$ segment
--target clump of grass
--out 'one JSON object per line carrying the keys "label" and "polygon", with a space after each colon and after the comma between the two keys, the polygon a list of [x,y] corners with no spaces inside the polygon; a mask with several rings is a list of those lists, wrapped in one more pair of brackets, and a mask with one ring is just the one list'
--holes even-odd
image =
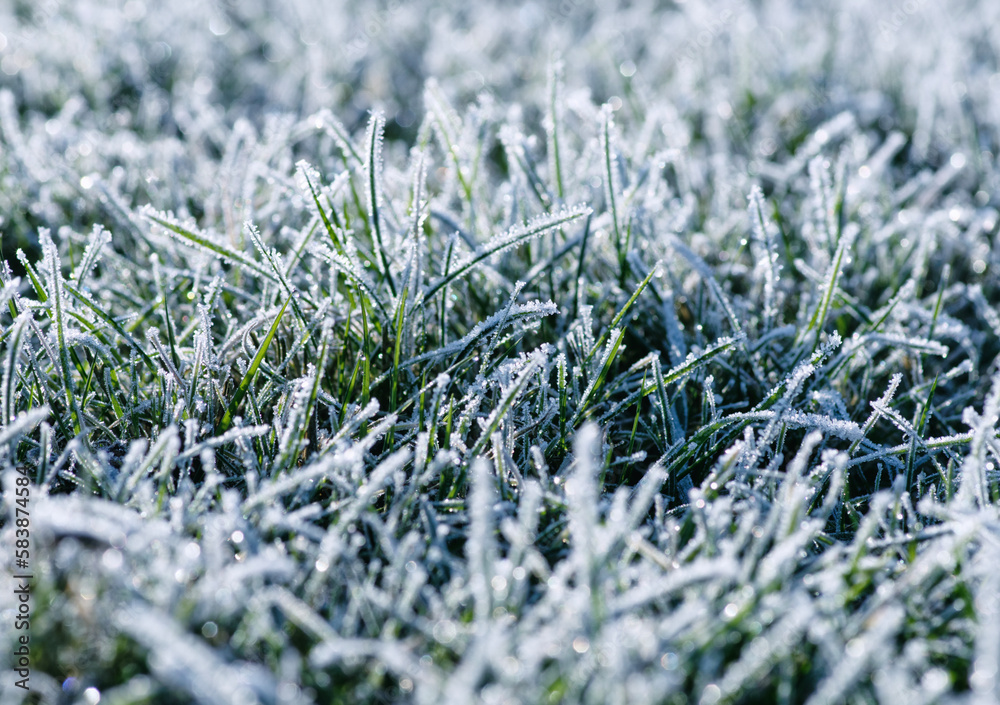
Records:
{"label": "clump of grass", "polygon": [[[528,89],[465,100],[461,76],[445,73],[391,99],[423,99],[411,130],[401,113],[359,115],[348,100],[335,115],[276,91],[265,103],[295,112],[267,117],[206,112],[168,86],[205,47],[185,36],[175,63],[142,78],[137,110],[154,124],[121,123],[103,139],[94,130],[116,115],[107,96],[51,115],[50,96],[15,85],[0,95],[0,201],[34,193],[39,207],[7,224],[0,282],[0,468],[8,543],[16,469],[32,469],[34,675],[42,701],[58,691],[114,703],[501,702],[812,703],[990,699],[1000,627],[993,614],[1000,392],[993,164],[969,159],[963,138],[931,129],[916,87],[899,88],[900,124],[888,129],[864,90],[847,85],[837,106],[801,96],[794,71],[737,76],[711,51],[669,65],[653,54],[648,69],[678,91],[698,76],[725,92],[668,101],[622,61],[608,102],[582,95],[578,52],[547,63]],[[250,60],[236,80],[265,85],[269,70],[312,79],[296,62],[279,68],[284,29],[275,28],[260,63]],[[629,26],[654,54],[659,43],[629,8],[593,11]],[[573,31],[592,52],[602,25],[572,15],[551,32]],[[234,7],[211,19],[251,34],[266,16]],[[977,92],[971,99],[981,142],[995,138]],[[763,23],[788,9],[766,3],[739,11]],[[84,13],[52,29],[74,37],[94,20]],[[759,62],[767,48],[733,41],[733,51]],[[670,28],[700,26],[693,10],[677,10]],[[786,21],[808,27],[818,11],[798,8]],[[3,702],[33,699],[2,681]],[[34,61],[59,66],[60,55],[42,46]],[[155,24],[120,30],[139,44]],[[792,52],[787,68],[810,67],[810,57]],[[150,117],[155,95],[178,100]],[[468,9],[487,27],[493,8]],[[848,49],[861,39],[852,28],[840,40]]]}

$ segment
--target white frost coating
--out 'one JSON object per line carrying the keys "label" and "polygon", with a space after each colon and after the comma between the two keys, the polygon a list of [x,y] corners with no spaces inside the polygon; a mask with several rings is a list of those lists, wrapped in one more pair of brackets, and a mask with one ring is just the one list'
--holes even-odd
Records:
{"label": "white frost coating", "polygon": [[[900,2],[579,3],[433,2],[124,2],[108,13],[97,2],[0,4],[0,161],[3,256],[0,268],[1,546],[18,546],[18,509],[31,515],[32,631],[32,685],[76,703],[130,701],[305,705],[310,702],[719,704],[769,700],[960,705],[997,702],[998,409],[990,384],[1000,330],[996,65],[1000,3]],[[230,431],[215,433],[277,309],[295,295]],[[0,577],[0,613],[14,616],[20,608],[9,571]],[[5,680],[0,702],[19,701]],[[628,40],[602,59],[617,34]]]}
{"label": "white frost coating", "polygon": [[168,615],[140,603],[134,603],[120,613],[115,626],[150,651],[150,664],[154,672],[172,685],[184,691],[197,703],[204,705],[248,705],[264,702],[275,697],[277,685],[272,675],[261,667],[247,663],[237,664],[226,663],[206,644],[188,633]]}
{"label": "white frost coating", "polygon": [[863,435],[860,427],[852,421],[832,418],[826,415],[806,413],[796,410],[790,410],[781,415],[781,422],[793,427],[816,429],[826,434],[853,441],[861,439]]}
{"label": "white frost coating", "polygon": [[0,428],[0,448],[14,440],[18,437],[33,430],[38,424],[48,418],[50,411],[47,407],[40,407],[28,411],[18,415],[11,419],[10,423]]}
{"label": "white frost coating", "polygon": [[493,238],[483,245],[478,252],[472,254],[453,266],[451,272],[429,286],[424,295],[429,298],[450,282],[474,270],[476,266],[494,255],[501,253],[533,238],[538,237],[553,229],[588,215],[592,212],[589,207],[582,205],[565,208],[554,214],[535,217],[526,224],[520,224]]}
{"label": "white frost coating", "polygon": [[591,590],[596,588],[595,580],[600,548],[598,544],[598,500],[597,475],[599,471],[600,431],[596,424],[588,423],[581,428],[574,441],[574,471],[565,486],[569,515],[569,530],[572,543],[571,561],[575,567],[577,588]]}
{"label": "white frost coating", "polygon": [[765,330],[769,329],[778,312],[781,302],[777,297],[778,293],[777,288],[780,281],[780,272],[779,255],[774,236],[775,227],[764,214],[764,197],[759,187],[755,187],[750,194],[748,210],[754,236],[754,250],[757,261],[757,268],[763,272],[764,283],[763,287],[764,325]]}
{"label": "white frost coating", "polygon": [[470,506],[469,513],[470,526],[466,557],[470,567],[469,576],[469,586],[475,609],[475,617],[477,621],[484,624],[489,621],[492,605],[490,586],[493,575],[493,565],[496,558],[492,513],[497,494],[496,489],[497,479],[485,460],[477,459],[472,465],[472,488],[469,499]]}
{"label": "white frost coating", "polygon": [[982,413],[975,412],[970,406],[963,411],[963,421],[972,428],[969,452],[961,466],[960,485],[958,499],[962,504],[984,506],[990,501],[989,479],[987,473],[987,451],[991,450],[995,458],[996,450],[997,423],[1000,418],[1000,372],[993,377],[991,389],[985,401]]}
{"label": "white frost coating", "polygon": [[[87,246],[79,263],[75,268],[72,277],[75,285],[79,287],[101,259],[102,249],[112,241],[111,235],[100,224],[95,224],[88,241]],[[3,296],[0,294],[0,306],[3,302]]]}
{"label": "white frost coating", "polygon": [[506,309],[496,312],[483,321],[477,324],[463,337],[433,351],[407,360],[401,364],[406,366],[424,363],[438,358],[449,357],[459,354],[491,331],[496,330],[496,335],[502,330],[498,326],[520,321],[528,322],[559,313],[559,307],[551,301],[544,302],[534,300],[521,304],[516,304]]}

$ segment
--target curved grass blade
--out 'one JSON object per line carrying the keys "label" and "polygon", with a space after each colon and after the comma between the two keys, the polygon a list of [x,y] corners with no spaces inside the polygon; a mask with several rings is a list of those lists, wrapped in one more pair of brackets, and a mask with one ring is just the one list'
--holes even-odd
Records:
{"label": "curved grass blade", "polygon": [[480,251],[460,266],[445,275],[429,286],[424,294],[424,298],[428,299],[456,279],[465,275],[489,257],[511,247],[516,246],[530,239],[541,235],[547,231],[559,227],[579,218],[590,214],[591,208],[578,206],[555,215],[541,218],[525,226],[519,226],[514,228],[507,233],[492,240]]}
{"label": "curved grass blade", "polygon": [[500,423],[523,392],[532,375],[537,371],[544,361],[544,355],[537,352],[529,358],[527,363],[521,370],[515,380],[505,392],[499,403],[489,415],[477,442],[469,454],[470,458],[478,456],[490,440],[492,435],[499,427]]}
{"label": "curved grass blade", "polygon": [[[823,296],[803,334],[807,334],[813,330],[822,331],[825,325],[839,282],[847,252],[853,244],[854,238],[854,231],[848,228],[840,237],[834,258],[826,276],[823,287]],[[819,336],[817,335],[814,341],[813,350],[819,345]]]}
{"label": "curved grass blade", "polygon": [[146,353],[138,342],[113,318],[95,304],[91,298],[79,291],[69,283],[64,283],[65,290],[69,293],[79,302],[91,310],[102,321],[110,327],[132,348],[137,351],[150,368],[155,368],[156,366],[152,360]]}
{"label": "curved grass blade", "polygon": [[610,331],[615,330],[626,315],[630,308],[646,287],[655,274],[660,271],[661,263],[658,261],[615,316],[610,325],[602,334],[588,353],[584,364],[590,361],[596,351],[601,348],[607,339]]}
{"label": "curved grass blade", "polygon": [[246,394],[255,375],[278,328],[281,319],[291,299],[290,296],[285,302],[278,313],[267,334],[261,343],[252,361],[233,396],[223,417],[216,430],[217,434],[227,431],[231,425],[233,417],[241,402]]}
{"label": "curved grass blade", "polygon": [[615,359],[619,348],[624,338],[625,329],[614,329],[615,338],[613,342],[609,342],[606,354],[599,375],[589,387],[585,390],[583,399],[577,412],[570,424],[575,427],[579,421],[587,416],[592,401],[603,386],[608,374]]}
{"label": "curved grass blade", "polygon": [[30,311],[25,311],[16,318],[11,330],[11,337],[7,344],[7,352],[5,359],[0,396],[2,411],[0,415],[0,420],[4,426],[10,425],[15,415],[14,410],[15,382],[18,375],[17,361],[21,348],[24,328],[27,323],[27,318],[32,315]]}
{"label": "curved grass blade", "polygon": [[276,277],[270,272],[259,264],[241,254],[227,248],[185,228],[181,225],[162,216],[147,208],[143,213],[144,217],[166,229],[182,238],[182,242],[207,250],[248,270],[257,275],[278,283]]}
{"label": "curved grass blade", "polygon": [[[320,201],[320,190],[313,184],[314,179],[318,179],[318,175],[308,162],[301,160],[297,164],[298,173],[310,194],[317,211],[337,252],[341,255],[346,257],[346,253],[334,226],[340,228],[335,209],[328,214]],[[331,215],[337,223],[331,222]]]}
{"label": "curved grass blade", "polygon": [[23,251],[24,250],[18,249],[17,254],[19,261],[28,275],[39,301],[44,304],[48,299],[48,295],[44,287],[40,281],[39,276]]}

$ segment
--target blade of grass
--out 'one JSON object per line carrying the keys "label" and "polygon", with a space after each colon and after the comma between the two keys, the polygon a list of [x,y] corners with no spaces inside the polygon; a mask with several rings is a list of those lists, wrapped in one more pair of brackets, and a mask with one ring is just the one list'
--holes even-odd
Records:
{"label": "blade of grass", "polygon": [[181,237],[180,241],[213,253],[224,259],[242,267],[256,275],[277,283],[275,276],[258,263],[201,235],[195,233],[179,224],[164,217],[147,208],[141,213],[146,219]]}
{"label": "blade of grass", "polygon": [[613,342],[609,343],[606,357],[598,375],[585,391],[580,405],[570,425],[576,427],[581,420],[588,416],[591,404],[604,384],[616,357],[619,348],[624,338],[625,329],[618,329]]}
{"label": "blade of grass", "polygon": [[636,300],[641,294],[653,277],[660,269],[661,263],[658,261],[649,272],[620,310],[617,312],[610,325],[602,334],[588,353],[585,359],[584,364],[590,361],[596,351],[602,347],[608,336],[610,331],[616,329],[628,312]]}
{"label": "blade of grass", "polygon": [[113,318],[94,303],[90,297],[74,288],[71,284],[65,283],[64,286],[66,291],[72,295],[76,300],[88,308],[104,322],[114,330],[130,347],[136,351],[151,368],[155,367],[154,363],[135,339]]}
{"label": "blade of grass", "polygon": [[559,135],[560,131],[560,101],[563,82],[563,62],[558,59],[552,62],[549,74],[549,94],[547,122],[545,126],[549,142],[548,147],[548,154],[550,158],[550,170],[555,180],[556,194],[558,199],[562,201],[564,197],[564,185],[561,160]]}
{"label": "blade of grass", "polygon": [[67,406],[75,433],[80,434],[82,430],[82,420],[75,395],[74,382],[71,372],[69,350],[67,338],[59,255],[56,246],[47,232],[43,230],[39,233],[48,272],[50,300],[47,311],[55,328],[58,351],[58,364]]}
{"label": "blade of grass", "polygon": [[620,228],[616,196],[615,179],[612,164],[611,128],[613,124],[612,110],[609,105],[605,105],[602,114],[601,147],[604,161],[605,193],[608,200],[608,208],[612,221],[612,226],[615,247],[618,259],[619,269],[619,283],[623,286],[625,277],[626,254]]}
{"label": "blade of grass", "polygon": [[281,319],[290,301],[290,298],[285,301],[265,337],[262,341],[252,361],[234,394],[223,417],[216,430],[216,434],[224,432],[230,428],[234,415],[247,392],[254,377],[263,360],[269,346],[277,331]]}
{"label": "blade of grass", "polygon": [[18,375],[17,366],[17,360],[21,350],[24,329],[27,322],[27,318],[32,315],[30,311],[25,311],[16,318],[11,329],[11,335],[7,345],[2,381],[3,386],[2,395],[2,422],[4,426],[9,425],[15,417],[14,409],[15,383]]}
{"label": "blade of grass", "polygon": [[424,299],[429,299],[436,293],[456,279],[470,272],[480,263],[492,256],[508,248],[516,246],[532,238],[539,236],[549,230],[564,225],[590,213],[590,208],[578,206],[553,216],[543,217],[525,226],[519,226],[512,229],[508,233],[493,240],[482,250],[460,266],[444,275],[428,287],[424,294]]}
{"label": "blade of grass", "polygon": [[[403,336],[405,310],[408,297],[408,289],[404,288],[402,294],[399,298],[394,324],[394,337],[393,366],[391,374],[389,413],[396,412],[400,362],[400,358]],[[391,448],[395,429],[391,428],[387,437],[387,446]]]}
{"label": "blade of grass", "polygon": [[368,207],[369,222],[377,246],[380,266],[388,284],[391,294],[395,297],[397,292],[390,268],[382,233],[381,225],[379,175],[381,168],[381,143],[385,120],[381,112],[376,112],[372,115],[369,125],[367,158],[366,165],[369,208]]}
{"label": "blade of grass", "polygon": [[[310,193],[314,204],[335,249],[339,254],[346,257],[346,253],[334,227],[335,223],[331,221],[331,217],[321,203],[319,191],[312,181],[317,176],[313,171],[311,166],[306,161],[300,161],[297,165],[299,174],[301,175]],[[337,218],[335,210],[331,210],[331,215],[335,221]],[[339,223],[335,225],[339,228]]]}

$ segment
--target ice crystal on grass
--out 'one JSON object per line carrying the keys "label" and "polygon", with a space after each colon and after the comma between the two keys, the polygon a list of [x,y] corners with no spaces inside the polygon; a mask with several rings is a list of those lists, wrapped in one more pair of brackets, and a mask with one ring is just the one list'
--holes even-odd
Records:
{"label": "ice crystal on grass", "polygon": [[[32,683],[42,701],[203,703],[418,702],[680,703],[991,702],[997,689],[996,550],[1000,501],[997,143],[994,5],[903,5],[684,2],[656,8],[626,3],[352,3],[127,3],[116,9],[88,1],[0,8],[0,543],[18,545],[18,509],[31,511]],[[8,680],[0,679],[0,702],[35,702]],[[4,631],[0,662],[9,667],[16,629]],[[0,614],[19,609],[8,578]]]}

